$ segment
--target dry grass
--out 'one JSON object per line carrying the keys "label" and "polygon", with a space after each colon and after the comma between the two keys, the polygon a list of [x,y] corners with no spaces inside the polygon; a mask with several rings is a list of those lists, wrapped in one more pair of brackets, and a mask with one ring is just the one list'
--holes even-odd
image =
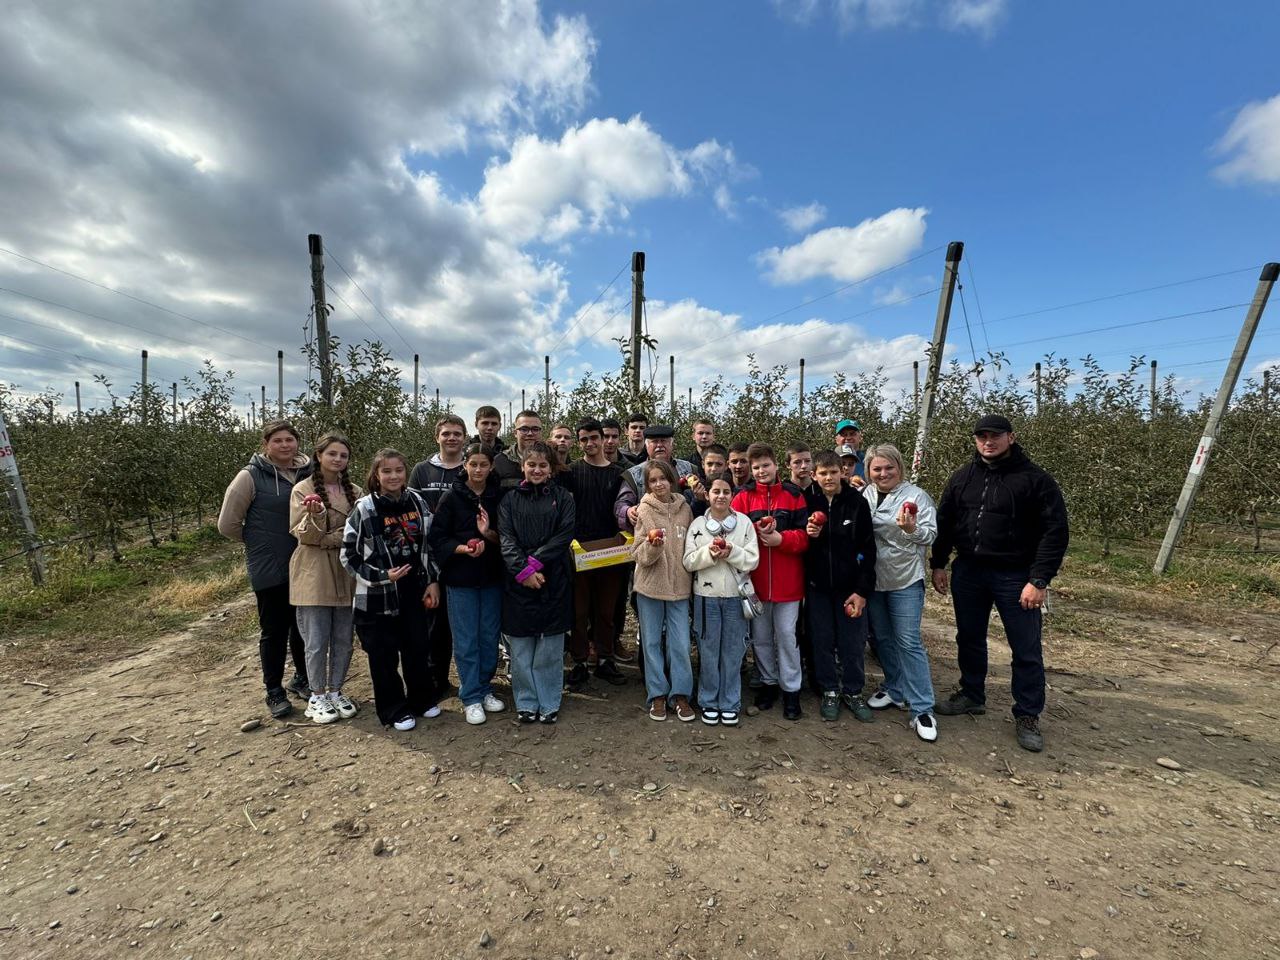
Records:
{"label": "dry grass", "polygon": [[243,566],[238,565],[209,576],[189,580],[175,579],[150,591],[144,602],[146,607],[155,611],[185,613],[203,613],[243,592],[247,585],[247,575]]}

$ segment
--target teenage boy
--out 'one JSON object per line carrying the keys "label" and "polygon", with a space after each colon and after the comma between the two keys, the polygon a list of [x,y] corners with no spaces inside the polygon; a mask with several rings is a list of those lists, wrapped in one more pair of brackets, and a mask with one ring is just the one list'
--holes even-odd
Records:
{"label": "teenage boy", "polygon": [[[410,475],[408,486],[422,495],[433,515],[443,495],[451,489],[455,480],[463,475],[464,462],[463,451],[467,436],[465,422],[455,414],[445,414],[436,422],[435,435],[439,451],[428,459],[415,465]],[[428,636],[428,668],[436,690],[446,691],[450,688],[449,671],[452,654],[452,634],[446,607],[446,598],[443,591],[437,606],[430,617]]]}
{"label": "teenage boy", "polygon": [[790,481],[798,487],[806,496],[817,489],[813,473],[813,454],[810,446],[801,441],[793,441],[786,447],[787,464]]}
{"label": "teenage boy", "polygon": [[410,474],[408,486],[423,495],[433,514],[442,496],[450,489],[463,470],[463,451],[466,440],[466,424],[460,417],[447,413],[436,422],[435,437],[440,450],[428,459],[417,463]]}
{"label": "teenage boy", "polygon": [[727,467],[731,476],[731,481],[736,491],[741,488],[751,477],[751,467],[747,452],[749,448],[749,444],[739,441],[730,445],[727,450]]}
{"label": "teenage boy", "polygon": [[844,444],[837,447],[835,452],[839,457],[846,480],[855,488],[862,489],[865,485],[865,479],[861,472],[863,468],[863,464],[860,458],[863,453],[848,444]]}
{"label": "teenage boy", "polygon": [[520,464],[520,454],[534,443],[543,441],[541,416],[535,411],[526,409],[517,414],[514,421],[515,448],[503,451],[495,458],[493,471],[497,476],[504,491],[514,489],[523,479],[523,471]]}
{"label": "teenage boy", "polygon": [[711,421],[704,419],[698,419],[692,426],[693,450],[689,460],[701,469],[703,455],[707,449],[715,443],[715,428]]}
{"label": "teenage boy", "polygon": [[712,481],[724,475],[727,469],[728,450],[722,445],[715,443],[707,447],[702,453],[702,472],[704,484],[709,488]]}
{"label": "teenage boy", "polygon": [[[619,596],[625,592],[629,571],[628,564],[619,564],[574,574],[574,626],[569,638],[569,650],[574,662],[565,683],[576,690],[586,683],[588,676],[587,661],[593,647],[598,659],[595,675],[611,684],[621,685],[627,682],[614,662],[616,633],[615,619]],[[577,424],[578,441],[583,457],[569,467],[575,505],[575,538],[581,542],[617,536],[613,506],[622,470],[620,466],[610,463],[603,451],[602,424],[595,419],[586,419]]]}
{"label": "teenage boy", "polygon": [[619,464],[621,460],[619,449],[621,441],[622,428],[620,423],[617,419],[610,417],[601,419],[602,431],[602,449],[609,462]]}
{"label": "teenage boy", "polygon": [[755,524],[760,550],[760,563],[750,576],[765,610],[750,621],[752,644],[761,680],[755,703],[761,711],[773,708],[781,689],[785,719],[798,720],[801,716],[800,692],[803,680],[796,628],[805,577],[803,553],[810,547],[806,527],[808,512],[804,497],[796,486],[778,479],[778,466],[773,449],[768,444],[754,443],[747,450],[752,476],[735,495],[731,505],[735,511],[746,514]]}
{"label": "teenage boy", "polygon": [[552,427],[549,442],[560,458],[562,466],[567,467],[570,462],[571,451],[574,440],[574,432],[567,425],[557,424]]}
{"label": "teenage boy", "polygon": [[478,433],[470,438],[470,443],[479,443],[491,447],[497,455],[505,449],[506,445],[500,436],[502,422],[501,415],[495,406],[483,405],[476,410],[474,423]]}
{"label": "teenage boy", "polygon": [[645,432],[649,424],[647,417],[639,412],[631,413],[626,424],[626,440],[620,450],[620,455],[631,465],[640,464],[646,457]]}
{"label": "teenage boy", "polygon": [[862,695],[865,678],[864,656],[867,637],[866,603],[875,587],[876,548],[869,505],[860,492],[845,481],[839,457],[832,451],[820,451],[815,459],[816,489],[805,495],[809,514],[805,529],[811,545],[805,556],[807,620],[812,647],[815,678],[822,692],[820,712],[824,721],[836,721],[841,703],[861,722],[872,722],[873,716]]}
{"label": "teenage boy", "polygon": [[835,447],[839,449],[847,446],[852,449],[856,461],[852,473],[865,482],[864,454],[861,448],[863,440],[862,428],[858,420],[845,418],[839,421],[836,426]]}

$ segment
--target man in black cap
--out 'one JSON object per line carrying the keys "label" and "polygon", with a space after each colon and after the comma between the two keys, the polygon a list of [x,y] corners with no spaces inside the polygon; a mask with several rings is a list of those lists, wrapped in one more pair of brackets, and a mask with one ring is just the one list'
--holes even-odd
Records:
{"label": "man in black cap", "polygon": [[[674,458],[674,430],[672,426],[655,424],[644,429],[645,459],[664,460],[672,464],[680,478],[687,480],[693,493],[691,498],[706,499],[705,487],[694,484],[697,479],[696,467],[690,462]],[[623,473],[614,505],[614,514],[620,530],[630,532],[634,530],[636,519],[636,509],[645,487],[644,472],[645,462],[640,462]]]}
{"label": "man in black cap", "polygon": [[[972,462],[956,471],[949,479],[937,505],[938,534],[931,553],[932,581],[935,591],[945,595],[950,585],[956,618],[960,687],[946,700],[935,705],[938,715],[984,714],[988,623],[993,604],[999,613],[1012,651],[1012,688],[1018,745],[1035,753],[1044,748],[1038,719],[1045,705],[1045,683],[1041,636],[1041,614],[1049,583],[1059,570],[1069,539],[1067,511],[1058,483],[1042,468],[1032,462],[1017,443],[1011,422],[1002,415],[989,414],[979,419],[974,428],[976,451]],[[953,549],[956,555],[949,585],[946,567]]]}

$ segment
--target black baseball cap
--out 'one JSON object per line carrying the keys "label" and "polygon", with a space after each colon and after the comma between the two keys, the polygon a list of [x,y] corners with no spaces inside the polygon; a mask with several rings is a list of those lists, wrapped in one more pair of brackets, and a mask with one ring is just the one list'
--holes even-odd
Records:
{"label": "black baseball cap", "polygon": [[1013,427],[1011,423],[1006,417],[996,414],[988,414],[980,418],[975,424],[973,431],[974,435],[984,432],[1003,433],[1013,433]]}

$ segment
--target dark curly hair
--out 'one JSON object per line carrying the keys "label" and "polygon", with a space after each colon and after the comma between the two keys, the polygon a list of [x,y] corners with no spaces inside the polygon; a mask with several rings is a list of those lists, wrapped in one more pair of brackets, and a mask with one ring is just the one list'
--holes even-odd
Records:
{"label": "dark curly hair", "polygon": [[[314,491],[320,498],[326,510],[330,508],[319,457],[329,447],[335,444],[341,444],[347,448],[349,458],[352,450],[349,440],[340,433],[331,432],[324,435],[317,441],[312,456],[314,468],[311,479]],[[340,475],[340,481],[350,511],[356,500],[355,491],[349,476],[350,458]]]}

